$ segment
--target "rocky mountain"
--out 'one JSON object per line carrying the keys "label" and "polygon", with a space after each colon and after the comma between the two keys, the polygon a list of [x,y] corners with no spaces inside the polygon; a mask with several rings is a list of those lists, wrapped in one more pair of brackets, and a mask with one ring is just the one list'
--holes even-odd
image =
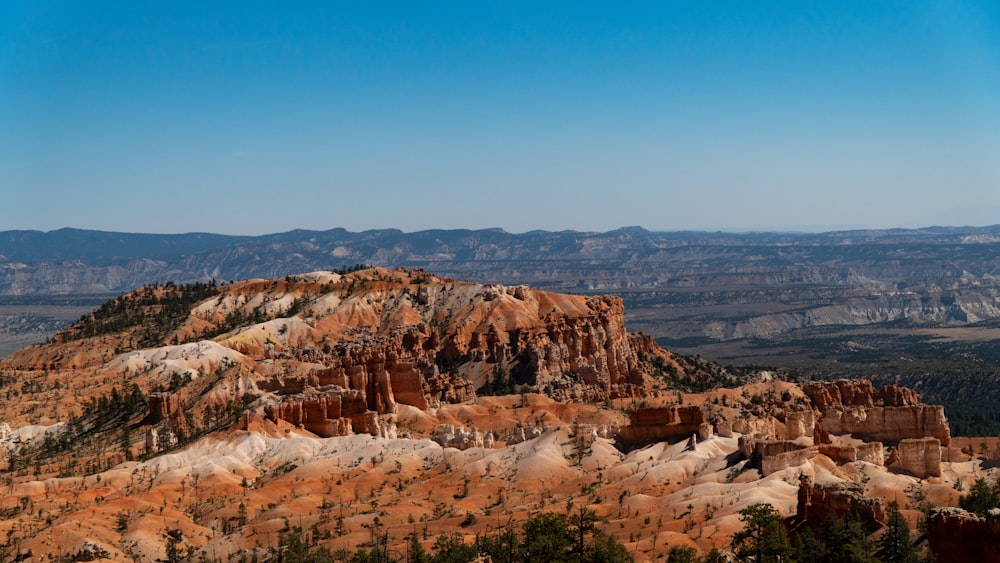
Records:
{"label": "rocky mountain", "polygon": [[[167,386],[169,377],[201,378],[227,364],[242,376],[252,372],[255,386],[279,393],[332,386],[365,393],[369,410],[381,414],[392,413],[398,401],[425,410],[429,404],[459,401],[475,396],[475,388],[545,387],[556,396],[609,398],[645,396],[653,356],[677,369],[681,364],[647,337],[626,334],[621,299],[548,293],[524,286],[508,287],[440,279],[422,270],[389,270],[377,268],[344,274],[319,272],[269,280],[252,280],[226,285],[205,284],[148,286],[110,301],[53,339],[52,344],[25,348],[6,358],[4,365],[17,370],[98,370],[106,377],[140,378],[144,384]],[[198,357],[197,367],[176,368],[177,361]]]}
{"label": "rocky mountain", "polygon": [[921,512],[918,497],[939,506],[956,506],[961,482],[985,471],[981,460],[954,446],[943,408],[924,404],[908,389],[863,381],[802,384],[781,380],[773,372],[737,371],[663,350],[650,337],[625,331],[623,303],[616,297],[560,294],[528,287],[456,281],[419,270],[372,268],[340,273],[326,271],[236,282],[148,285],[107,302],[44,344],[24,348],[0,362],[0,442],[7,493],[0,501],[0,559],[279,561],[296,545],[353,553],[357,548],[401,554],[416,543],[429,550],[450,541],[469,545],[542,511],[594,514],[596,529],[641,560],[658,558],[673,546],[725,550],[742,523],[740,511],[758,503],[770,504],[794,527],[862,506],[875,533],[886,524],[886,499],[914,498],[904,511],[914,521]]}

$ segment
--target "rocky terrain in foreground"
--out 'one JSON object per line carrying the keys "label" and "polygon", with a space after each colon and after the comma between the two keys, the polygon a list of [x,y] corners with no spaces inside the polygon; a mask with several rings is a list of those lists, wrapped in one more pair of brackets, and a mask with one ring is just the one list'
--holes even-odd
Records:
{"label": "rocky terrain in foreground", "polygon": [[[594,511],[599,529],[639,560],[660,558],[673,546],[726,550],[742,524],[740,511],[762,502],[773,506],[791,529],[855,511],[875,537],[885,532],[888,501],[898,502],[913,531],[926,516],[930,546],[944,562],[991,544],[993,522],[958,510],[927,512],[928,506],[956,507],[963,487],[986,471],[981,459],[954,445],[943,407],[923,404],[914,392],[898,386],[874,387],[868,380],[793,383],[766,372],[736,372],[666,351],[647,336],[626,332],[621,299],[442,279],[422,270],[369,269],[344,273],[320,272],[232,283],[146,286],[106,303],[43,345],[24,348],[0,362],[0,433],[6,494],[0,501],[1,559],[119,560],[275,560],[282,541],[295,529],[313,545],[335,550],[379,547],[401,556],[415,540],[430,551],[441,534],[468,544],[540,512]],[[955,546],[955,537],[981,539]]]}

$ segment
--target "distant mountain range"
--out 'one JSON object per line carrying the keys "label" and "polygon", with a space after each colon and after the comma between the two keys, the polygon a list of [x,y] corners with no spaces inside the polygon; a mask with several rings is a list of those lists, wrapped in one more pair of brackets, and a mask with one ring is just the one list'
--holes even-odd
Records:
{"label": "distant mountain range", "polygon": [[159,235],[64,229],[52,231],[0,231],[0,295],[120,292],[155,281],[184,282],[282,276],[306,271],[335,269],[360,263],[388,267],[424,267],[440,274],[484,281],[521,282],[579,288],[682,287],[695,284],[705,276],[733,276],[772,283],[776,275],[786,283],[847,281],[862,276],[889,282],[967,275],[977,277],[999,273],[1000,226],[984,227],[934,227],[923,229],[861,230],[814,234],[768,233],[651,232],[635,226],[602,233],[534,231],[517,235],[498,229],[470,230],[432,230],[408,233],[392,229],[353,233],[340,228],[326,231],[299,230],[260,236],[233,236],[202,233]]}
{"label": "distant mountain range", "polygon": [[427,269],[437,275],[488,283],[527,284],[544,289],[585,293],[619,293],[627,300],[631,326],[661,337],[725,339],[768,336],[804,326],[873,324],[902,321],[935,325],[962,325],[1000,318],[1000,226],[793,233],[652,232],[635,226],[602,233],[534,231],[517,235],[498,229],[470,230],[432,230],[410,233],[389,229],[356,233],[340,229],[290,232],[258,236],[231,236],[202,233],[167,235],[120,233],[72,229],[0,232],[0,296],[122,293],[147,283],[276,278],[292,274],[362,265]]}

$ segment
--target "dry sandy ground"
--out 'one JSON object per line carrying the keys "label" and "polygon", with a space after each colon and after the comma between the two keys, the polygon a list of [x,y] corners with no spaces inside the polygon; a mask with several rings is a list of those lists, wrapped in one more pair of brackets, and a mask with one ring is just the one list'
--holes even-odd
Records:
{"label": "dry sandy ground", "polygon": [[[476,404],[452,405],[427,412],[403,407],[396,417],[400,438],[387,439],[361,435],[322,439],[291,429],[271,428],[265,432],[236,431],[208,436],[188,448],[142,461],[128,462],[86,477],[52,478],[9,485],[0,506],[10,517],[0,522],[0,534],[10,534],[20,550],[40,554],[76,554],[89,542],[107,551],[109,559],[151,561],[164,557],[167,529],[181,529],[184,549],[216,559],[276,544],[280,530],[294,525],[318,536],[327,547],[353,550],[371,540],[375,528],[388,533],[390,546],[404,554],[406,536],[416,532],[430,549],[437,534],[459,531],[468,539],[547,509],[562,512],[585,505],[607,519],[601,528],[620,539],[639,560],[654,559],[674,545],[691,545],[703,550],[728,544],[731,534],[741,527],[738,511],[752,503],[769,502],[784,516],[794,513],[799,476],[806,473],[816,482],[856,481],[864,484],[866,494],[898,501],[905,508],[921,494],[937,505],[957,504],[956,482],[970,483],[983,472],[978,462],[948,463],[942,478],[922,481],[865,463],[837,466],[824,457],[762,478],[756,470],[741,471],[743,462],[731,463],[738,439],[714,437],[691,449],[687,443],[657,444],[622,455],[609,440],[593,436],[597,427],[625,422],[622,411],[554,402],[542,396],[525,397],[481,398]],[[428,438],[442,422],[502,431],[518,424],[545,428],[539,437],[514,445],[464,450],[444,448]],[[918,512],[906,510],[914,525]]]}

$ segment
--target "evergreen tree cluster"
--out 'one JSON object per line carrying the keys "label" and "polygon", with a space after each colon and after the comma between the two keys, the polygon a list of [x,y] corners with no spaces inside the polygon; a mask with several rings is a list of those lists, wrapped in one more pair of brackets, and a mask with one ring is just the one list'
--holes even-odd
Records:
{"label": "evergreen tree cluster", "polygon": [[372,266],[361,263],[357,263],[350,266],[345,265],[340,268],[333,270],[333,272],[340,275],[344,275],[363,270],[372,268]]}
{"label": "evergreen tree cluster", "polygon": [[[409,537],[405,555],[387,549],[385,536],[376,536],[370,549],[360,548],[353,552],[342,549],[332,552],[316,544],[297,527],[282,534],[280,544],[272,550],[278,561],[290,563],[372,563],[376,562],[465,563],[482,558],[499,563],[531,562],[542,561],[547,563],[574,562],[605,563],[630,562],[634,559],[620,542],[595,527],[601,520],[594,512],[583,508],[569,516],[548,511],[532,516],[517,531],[513,525],[485,534],[478,534],[475,543],[465,543],[461,533],[443,534],[436,539],[431,551],[426,550],[416,531]],[[764,503],[754,504],[740,511],[743,528],[732,537],[730,556],[715,549],[701,557],[693,547],[672,546],[666,556],[667,563],[723,563],[729,561],[748,563],[920,563],[934,560],[931,555],[922,558],[913,544],[907,522],[895,501],[888,504],[886,527],[877,540],[872,541],[861,520],[854,513],[845,519],[831,517],[817,532],[807,527],[788,534],[779,514],[771,505]]]}
{"label": "evergreen tree cluster", "polygon": [[686,392],[696,393],[719,388],[731,388],[741,385],[747,377],[755,374],[754,367],[746,368],[730,366],[723,366],[714,362],[703,359],[699,356],[687,356],[673,353],[673,362],[669,362],[660,355],[650,356],[640,352],[639,357],[640,362],[647,363],[652,369],[655,378],[668,382],[671,388]]}
{"label": "evergreen tree cluster", "polygon": [[980,477],[970,486],[968,494],[962,496],[959,500],[959,506],[965,510],[974,513],[980,517],[985,517],[990,510],[996,508],[1000,508],[1000,481],[995,481],[991,484],[987,479]]}
{"label": "evergreen tree cluster", "polygon": [[96,398],[90,397],[84,405],[84,417],[92,417],[94,428],[102,428],[107,424],[120,425],[125,423],[131,418],[142,412],[147,406],[146,396],[136,384],[132,384],[128,393],[120,393],[116,387],[112,388],[110,396],[103,394]]}
{"label": "evergreen tree cluster", "polygon": [[[866,530],[857,516],[853,514],[844,519],[832,517],[816,532],[806,527],[789,535],[783,526],[781,517],[771,505],[763,503],[751,505],[740,511],[743,528],[733,536],[731,546],[737,561],[752,563],[914,563],[933,560],[931,553],[922,559],[912,541],[908,523],[894,500],[887,505],[886,526],[876,541],[870,541]],[[682,558],[672,550],[668,562],[675,563],[703,561],[713,561],[711,553],[707,559],[696,559],[693,552],[687,554],[690,558]]]}
{"label": "evergreen tree cluster", "polygon": [[499,396],[513,394],[517,392],[515,381],[509,372],[500,364],[498,364],[485,384],[476,391],[478,396]]}
{"label": "evergreen tree cluster", "polygon": [[332,552],[324,547],[315,545],[313,539],[296,527],[282,534],[279,545],[271,549],[277,560],[284,563],[385,563],[405,561],[415,563],[465,563],[486,557],[496,563],[524,563],[535,562],[558,563],[630,563],[633,558],[619,541],[597,528],[596,524],[601,521],[593,511],[583,509],[570,516],[550,512],[540,513],[529,518],[518,531],[511,525],[492,533],[478,535],[475,543],[464,543],[460,533],[440,535],[435,541],[431,553],[426,550],[416,532],[410,536],[405,554],[396,553],[386,548],[384,535],[375,538],[370,549],[360,548],[353,552],[341,548]]}
{"label": "evergreen tree cluster", "polygon": [[[136,384],[132,384],[125,392],[120,392],[116,386],[107,394],[89,398],[84,404],[82,414],[73,417],[68,425],[60,431],[46,432],[41,442],[29,443],[9,454],[7,471],[12,473],[34,467],[36,477],[46,465],[50,471],[60,458],[64,461],[56,467],[59,476],[69,475],[73,469],[77,469],[75,460],[78,452],[107,439],[102,437],[103,432],[115,431],[118,436],[122,454],[125,459],[130,459],[131,429],[128,422],[144,412],[147,404],[146,396]],[[110,456],[103,459],[91,460],[86,470],[89,474],[115,464],[116,456]]]}
{"label": "evergreen tree cluster", "polygon": [[196,283],[177,285],[170,281],[162,286],[147,285],[129,294],[122,295],[105,303],[92,312],[86,315],[61,335],[64,340],[75,340],[109,334],[117,334],[135,328],[141,329],[137,341],[132,344],[131,349],[160,345],[164,337],[178,327],[188,316],[193,305],[218,293],[217,283],[213,280],[206,283]]}

